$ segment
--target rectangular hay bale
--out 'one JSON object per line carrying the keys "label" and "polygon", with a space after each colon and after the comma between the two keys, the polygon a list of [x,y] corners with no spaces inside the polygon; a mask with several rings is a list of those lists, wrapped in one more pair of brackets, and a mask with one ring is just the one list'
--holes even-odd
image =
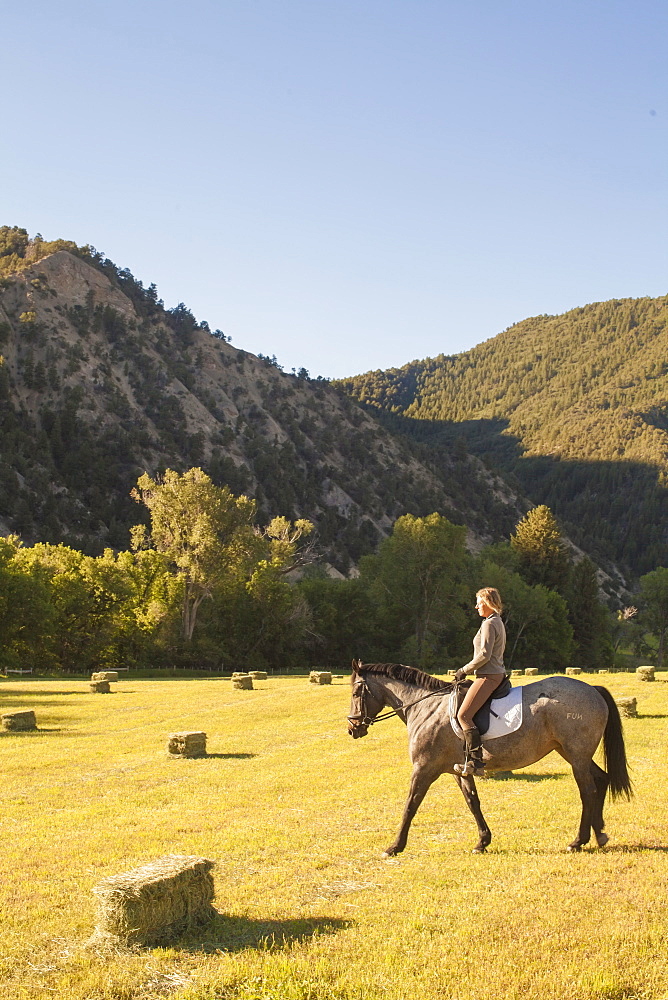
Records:
{"label": "rectangular hay bale", "polygon": [[170,756],[184,758],[193,758],[206,756],[206,733],[199,731],[185,731],[170,734],[168,741],[168,752]]}
{"label": "rectangular hay bale", "polygon": [[35,714],[33,710],[18,710],[13,712],[3,713],[1,717],[2,727],[5,731],[31,731],[37,729]]}
{"label": "rectangular hay bale", "polygon": [[565,674],[570,676],[574,675],[578,675],[582,673],[582,668],[578,667],[566,667]]}
{"label": "rectangular hay bale", "polygon": [[525,675],[534,676],[538,674],[538,668],[532,667],[525,669]]}
{"label": "rectangular hay bale", "polygon": [[92,693],[110,693],[110,686],[109,681],[105,680],[96,680],[89,683],[89,688]]}
{"label": "rectangular hay bale", "polygon": [[249,672],[249,676],[254,680],[268,680],[268,676],[267,671],[255,670]]}
{"label": "rectangular hay bale", "polygon": [[101,681],[116,682],[118,681],[118,673],[115,671],[99,671],[91,674],[91,682]]}
{"label": "rectangular hay bale", "polygon": [[135,945],[153,946],[168,943],[184,933],[196,931],[217,915],[213,905],[214,887],[211,871],[215,864],[212,860],[194,856],[166,855],[151,863],[106,879],[92,889],[98,901],[96,927],[90,943],[128,946]]}
{"label": "rectangular hay bale", "polygon": [[322,671],[312,670],[309,674],[309,682],[312,683],[322,685],[327,684],[331,684],[332,680],[332,673],[328,671]]}
{"label": "rectangular hay bale", "polygon": [[243,675],[233,676],[232,683],[233,688],[239,690],[253,690],[253,679],[249,674]]}
{"label": "rectangular hay bale", "polygon": [[637,699],[634,697],[620,697],[615,699],[616,704],[619,710],[620,716],[624,718],[637,718]]}

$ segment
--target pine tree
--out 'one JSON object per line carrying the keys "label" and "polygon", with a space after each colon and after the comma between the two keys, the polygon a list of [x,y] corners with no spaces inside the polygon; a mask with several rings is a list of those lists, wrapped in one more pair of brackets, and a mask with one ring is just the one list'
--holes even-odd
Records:
{"label": "pine tree", "polygon": [[532,509],[518,524],[515,533],[510,539],[511,545],[519,555],[519,571],[531,585],[540,584],[563,593],[568,583],[570,571],[570,560],[557,523],[550,509],[545,504]]}
{"label": "pine tree", "polygon": [[609,637],[608,614],[599,599],[599,589],[595,566],[588,558],[584,558],[573,567],[567,591],[569,610],[569,619],[573,629],[576,662],[584,668],[607,667],[611,665],[613,653],[612,645]]}

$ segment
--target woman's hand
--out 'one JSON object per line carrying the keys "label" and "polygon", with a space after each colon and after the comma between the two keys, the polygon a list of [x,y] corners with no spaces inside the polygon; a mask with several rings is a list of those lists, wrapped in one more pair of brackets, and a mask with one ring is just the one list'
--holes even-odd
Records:
{"label": "woman's hand", "polygon": [[460,668],[455,672],[454,677],[455,682],[461,682],[466,679],[468,675],[466,673],[464,669]]}

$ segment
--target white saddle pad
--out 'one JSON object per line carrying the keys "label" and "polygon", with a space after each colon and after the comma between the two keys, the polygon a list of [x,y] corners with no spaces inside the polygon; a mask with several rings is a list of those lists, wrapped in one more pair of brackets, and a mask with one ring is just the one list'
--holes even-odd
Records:
{"label": "white saddle pad", "polygon": [[[522,721],[522,687],[514,687],[506,697],[492,701],[490,715],[490,725],[488,730],[482,737],[483,742],[513,733],[520,728]],[[459,738],[464,738],[451,705],[451,726]]]}
{"label": "white saddle pad", "polygon": [[504,698],[492,701],[490,715],[490,727],[483,737],[483,742],[488,740],[497,738],[515,732],[522,725],[522,687],[516,687],[511,689],[510,693]]}

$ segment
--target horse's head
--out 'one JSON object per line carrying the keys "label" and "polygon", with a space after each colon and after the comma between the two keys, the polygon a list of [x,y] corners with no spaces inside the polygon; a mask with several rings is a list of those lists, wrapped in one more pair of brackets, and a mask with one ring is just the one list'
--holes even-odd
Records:
{"label": "horse's head", "polygon": [[351,704],[348,719],[348,733],[355,739],[365,736],[368,732],[369,726],[384,706],[384,699],[378,694],[374,694],[367,681],[361,672],[362,664],[360,660],[352,660],[351,690]]}

